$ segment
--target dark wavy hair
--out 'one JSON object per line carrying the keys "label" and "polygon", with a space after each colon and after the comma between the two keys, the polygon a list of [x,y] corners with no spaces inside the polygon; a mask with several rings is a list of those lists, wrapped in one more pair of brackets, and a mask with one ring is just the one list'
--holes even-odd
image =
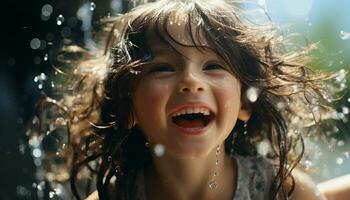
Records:
{"label": "dark wavy hair", "polygon": [[[100,24],[103,42],[99,51],[91,53],[77,47],[66,47],[58,58],[65,62],[67,52],[79,54],[78,58],[73,58],[69,64],[74,66],[65,91],[60,92],[63,97],[58,101],[53,101],[48,98],[42,102],[41,109],[45,109],[47,104],[54,104],[64,112],[68,121],[69,147],[65,155],[69,161],[66,170],[70,170],[70,184],[75,197],[80,200],[82,185],[78,181],[82,176],[94,180],[101,200],[113,197],[120,199],[129,199],[133,186],[137,170],[148,165],[152,162],[150,151],[144,146],[145,139],[138,126],[130,128],[130,124],[133,124],[131,96],[140,78],[139,69],[153,57],[146,35],[151,32],[168,45],[173,43],[185,45],[173,38],[169,32],[168,27],[173,15],[178,14],[185,17],[186,29],[192,38],[193,46],[199,49],[203,48],[199,39],[203,39],[209,44],[205,48],[212,50],[225,61],[242,84],[242,94],[245,94],[247,89],[252,87],[259,91],[259,97],[255,102],[251,102],[252,112],[248,125],[248,135],[238,134],[233,146],[236,153],[242,155],[257,155],[255,144],[264,139],[270,140],[273,151],[269,156],[274,159],[276,174],[270,190],[270,199],[276,199],[280,194],[285,200],[293,192],[294,184],[291,172],[301,160],[304,150],[302,136],[298,130],[320,120],[312,111],[312,107],[326,108],[324,82],[332,76],[312,71],[307,65],[309,61],[307,54],[310,46],[299,52],[285,51],[283,38],[274,36],[272,28],[253,24],[242,18],[242,10],[236,4],[222,1],[199,0],[183,1],[163,0],[142,5],[125,14],[103,20]],[[234,132],[243,133],[243,122],[238,121],[225,142],[225,149],[228,154],[231,147]],[[285,186],[285,181],[292,181],[291,188]],[[92,189],[87,189],[87,194]]]}

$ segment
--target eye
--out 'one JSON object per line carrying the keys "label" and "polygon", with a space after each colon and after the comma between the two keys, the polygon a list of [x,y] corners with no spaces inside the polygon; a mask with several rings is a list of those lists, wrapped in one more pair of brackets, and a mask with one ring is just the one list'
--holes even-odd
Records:
{"label": "eye", "polygon": [[150,73],[157,72],[174,72],[175,70],[175,68],[169,65],[159,65],[157,66],[152,66],[149,71]]}
{"label": "eye", "polygon": [[219,64],[215,63],[210,63],[212,64],[208,64],[204,66],[203,70],[225,70],[226,68]]}

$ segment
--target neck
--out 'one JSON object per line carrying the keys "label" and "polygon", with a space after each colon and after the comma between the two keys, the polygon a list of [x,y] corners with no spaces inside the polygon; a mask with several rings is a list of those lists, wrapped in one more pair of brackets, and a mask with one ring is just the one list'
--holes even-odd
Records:
{"label": "neck", "polygon": [[[233,199],[234,182],[236,175],[235,171],[236,167],[231,157],[225,154],[223,146],[221,144],[220,153],[216,156],[216,149],[207,156],[199,158],[181,158],[166,154],[160,157],[154,156],[153,155],[154,165],[146,170],[146,188],[148,199],[169,199],[169,197],[180,200],[195,199]],[[217,186],[213,189],[209,187],[210,181],[215,181]],[[218,160],[218,164],[216,166],[216,160]],[[213,175],[217,172],[217,176]]]}

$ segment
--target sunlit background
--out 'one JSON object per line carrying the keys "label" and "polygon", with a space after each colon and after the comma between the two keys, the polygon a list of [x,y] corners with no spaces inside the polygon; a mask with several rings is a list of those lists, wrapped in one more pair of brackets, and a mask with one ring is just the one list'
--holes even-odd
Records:
{"label": "sunlit background", "polygon": [[[21,1],[11,1],[2,2],[1,20],[0,91],[0,129],[1,133],[0,148],[0,199],[65,199],[70,198],[61,193],[66,189],[59,185],[53,190],[47,187],[41,172],[43,152],[40,141],[29,137],[26,133],[26,127],[33,122],[32,118],[35,111],[35,103],[46,94],[50,92],[50,88],[56,87],[54,81],[48,77],[54,73],[50,63],[53,50],[69,40],[90,49],[95,47],[91,30],[95,23],[100,18],[124,12],[137,5],[140,1],[112,0],[85,1],[79,0],[72,1],[66,0],[55,1],[49,0]],[[303,159],[303,164],[308,168],[318,167],[318,171],[312,174],[315,182],[350,173],[350,134],[349,111],[350,103],[349,84],[345,81],[350,78],[346,71],[350,69],[350,0],[257,0],[259,7],[265,9],[276,27],[280,27],[285,34],[298,33],[295,42],[304,45],[315,43],[319,43],[319,49],[312,52],[316,60],[311,64],[315,70],[333,71],[338,75],[334,80],[343,91],[341,99],[335,102],[337,113],[335,114],[336,124],[328,130],[324,131],[328,137],[328,142],[320,144],[316,141],[309,141],[307,148],[312,154]]]}

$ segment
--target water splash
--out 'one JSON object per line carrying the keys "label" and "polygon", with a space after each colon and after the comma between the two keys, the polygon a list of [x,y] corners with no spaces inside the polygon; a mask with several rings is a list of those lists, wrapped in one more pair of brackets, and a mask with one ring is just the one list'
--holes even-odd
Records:
{"label": "water splash", "polygon": [[348,32],[344,32],[346,31],[341,30],[339,34],[341,39],[344,40],[346,40],[350,38],[350,33]]}

